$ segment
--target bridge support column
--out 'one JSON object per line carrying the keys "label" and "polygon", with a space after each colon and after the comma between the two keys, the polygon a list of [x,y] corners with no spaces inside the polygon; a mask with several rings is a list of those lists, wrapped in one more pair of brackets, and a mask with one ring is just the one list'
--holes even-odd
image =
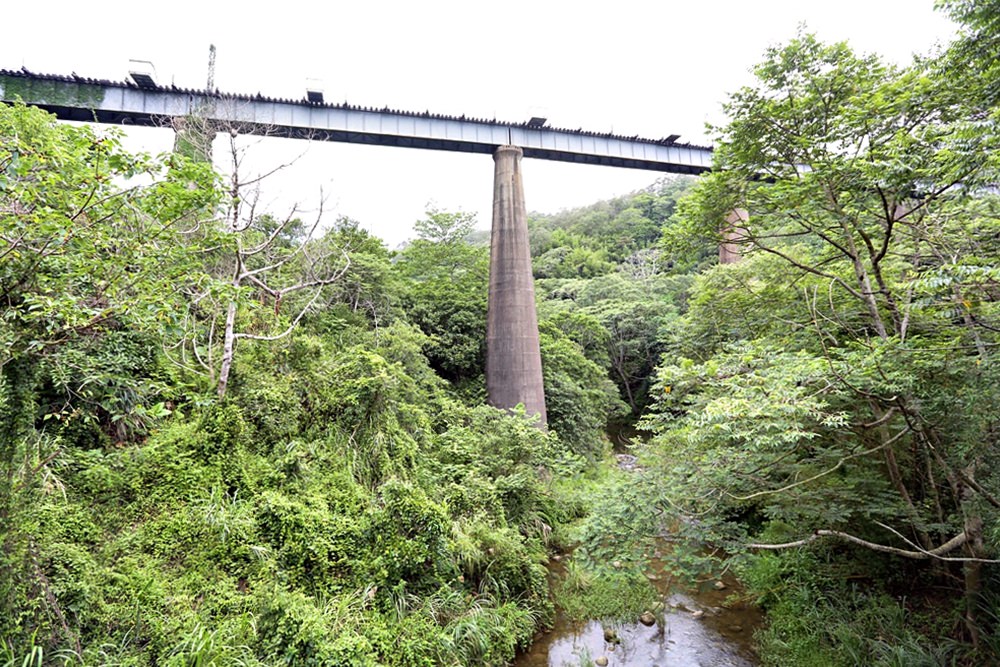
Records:
{"label": "bridge support column", "polygon": [[522,150],[515,146],[500,146],[494,153],[495,168],[487,326],[486,384],[488,402],[495,407],[510,409],[522,402],[527,415],[539,415],[538,427],[545,429],[547,422],[535,300],[521,171]]}
{"label": "bridge support column", "polygon": [[747,232],[748,212],[744,209],[735,209],[726,217],[722,232],[722,242],[719,247],[719,264],[737,263],[742,257],[740,243],[746,240]]}

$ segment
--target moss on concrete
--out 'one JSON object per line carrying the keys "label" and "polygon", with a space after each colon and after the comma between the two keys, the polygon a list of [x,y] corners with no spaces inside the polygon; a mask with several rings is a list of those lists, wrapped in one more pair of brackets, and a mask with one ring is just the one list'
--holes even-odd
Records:
{"label": "moss on concrete", "polygon": [[64,106],[92,108],[104,101],[105,87],[101,85],[66,81],[33,79],[8,75],[0,75],[0,100],[11,102],[20,99],[29,104],[36,105]]}

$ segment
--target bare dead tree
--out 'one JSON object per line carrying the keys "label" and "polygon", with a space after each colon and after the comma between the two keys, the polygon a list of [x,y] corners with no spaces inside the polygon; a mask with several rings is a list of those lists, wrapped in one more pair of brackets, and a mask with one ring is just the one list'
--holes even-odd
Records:
{"label": "bare dead tree", "polygon": [[[203,250],[215,260],[205,276],[193,283],[188,293],[188,308],[182,323],[183,337],[163,350],[177,365],[209,379],[219,398],[225,397],[239,340],[276,341],[288,336],[320,299],[323,288],[338,281],[351,268],[347,247],[332,247],[317,235],[323,216],[325,200],[321,188],[319,204],[310,223],[304,226],[299,216],[301,210],[295,204],[280,221],[262,210],[261,185],[270,177],[294,165],[304,154],[255,174],[248,169],[247,159],[251,146],[242,141],[251,131],[258,144],[273,133],[258,125],[250,127],[239,121],[208,120],[195,116],[177,120],[174,124],[179,133],[187,133],[189,146],[204,151],[218,133],[227,138],[228,190],[224,210],[219,212],[217,224],[222,231],[217,244],[210,244]],[[274,303],[271,325],[241,331],[239,324],[241,308],[251,308],[269,299]],[[292,311],[282,318],[282,307],[292,295],[300,295]],[[233,108],[225,116],[239,119],[239,109]]]}

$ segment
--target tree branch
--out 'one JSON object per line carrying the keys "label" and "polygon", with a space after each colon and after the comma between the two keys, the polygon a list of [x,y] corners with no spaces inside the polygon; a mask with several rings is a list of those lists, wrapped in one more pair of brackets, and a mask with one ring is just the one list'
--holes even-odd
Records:
{"label": "tree branch", "polygon": [[773,248],[757,244],[756,247],[763,251],[776,255],[797,268],[804,271],[826,278],[835,282],[843,288],[850,294],[861,301],[865,300],[862,294],[846,283],[843,279],[810,266],[801,263],[795,260],[786,254]]}
{"label": "tree branch", "polygon": [[233,338],[240,339],[245,339],[263,341],[274,341],[282,339],[291,333],[305,314],[317,300],[322,291],[321,289],[317,289],[308,303],[303,307],[290,325],[282,333],[272,336],[264,336],[255,334],[243,333],[235,333]]}
{"label": "tree branch", "polygon": [[765,550],[779,550],[804,546],[823,537],[835,537],[872,550],[915,560],[925,560],[934,559],[943,561],[954,562],[1000,563],[1000,560],[991,559],[947,557],[943,555],[950,552],[966,543],[969,537],[964,531],[936,548],[929,550],[920,549],[916,550],[907,550],[871,542],[841,531],[820,529],[808,537],[791,542],[777,544],[753,543],[746,545],[748,549]]}
{"label": "tree branch", "polygon": [[872,448],[843,457],[835,464],[831,467],[806,479],[798,481],[777,489],[760,491],[744,496],[738,496],[725,492],[730,497],[736,500],[743,501],[751,500],[758,497],[772,494],[781,493],[816,480],[832,473],[839,469],[844,463],[852,459],[877,452],[889,446],[904,435],[909,432],[909,428],[905,428],[890,439]]}

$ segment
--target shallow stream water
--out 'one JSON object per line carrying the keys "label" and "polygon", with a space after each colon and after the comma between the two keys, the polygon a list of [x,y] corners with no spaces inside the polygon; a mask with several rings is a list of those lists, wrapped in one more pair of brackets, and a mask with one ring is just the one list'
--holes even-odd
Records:
{"label": "shallow stream water", "polygon": [[[667,583],[656,582],[663,598],[665,612],[656,618],[656,623],[648,627],[640,622],[604,624],[595,620],[574,624],[558,611],[553,629],[539,635],[529,649],[515,660],[514,667],[575,667],[598,664],[598,658],[605,657],[610,667],[752,667],[757,664],[751,641],[753,632],[761,623],[760,611],[745,603],[733,601],[733,593],[738,590],[736,582],[725,577],[726,588],[718,591],[712,586],[694,591],[667,590]],[[620,643],[611,643],[605,640],[607,629],[613,630]],[[555,568],[554,576],[560,576],[559,568]]]}
{"label": "shallow stream water", "polygon": [[[640,622],[604,624],[596,620],[576,624],[566,618],[558,606],[553,628],[537,636],[531,647],[515,660],[514,667],[580,667],[604,664],[615,667],[752,667],[758,664],[752,645],[752,634],[762,621],[760,610],[738,600],[739,584],[732,577],[724,577],[721,582],[711,581],[696,590],[681,590],[671,585],[669,577],[662,576],[662,563],[652,562],[651,566],[657,576],[654,580],[663,602],[663,612],[655,615],[656,623],[649,627]],[[550,563],[550,576],[554,585],[566,574],[563,562]],[[628,471],[635,462],[635,456],[619,455],[619,466]],[[619,642],[606,642],[606,633],[612,630]]]}

